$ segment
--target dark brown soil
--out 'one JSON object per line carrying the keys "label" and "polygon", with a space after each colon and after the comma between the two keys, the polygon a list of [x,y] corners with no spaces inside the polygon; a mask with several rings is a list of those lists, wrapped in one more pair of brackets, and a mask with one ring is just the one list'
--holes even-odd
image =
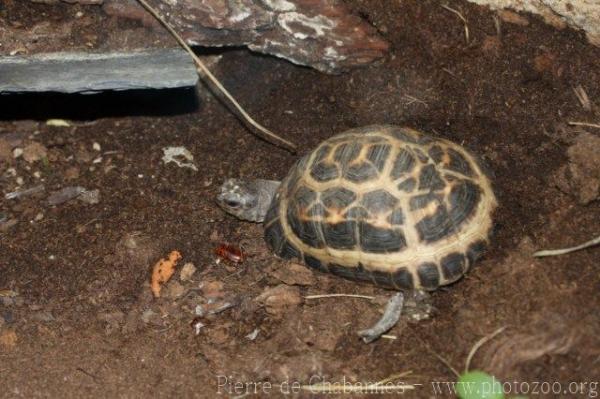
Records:
{"label": "dark brown soil", "polygon": [[[582,130],[598,135],[599,129],[567,126],[568,121],[600,122],[599,108],[584,110],[572,89],[580,85],[592,101],[600,102],[600,50],[588,44],[582,34],[569,30],[558,31],[530,15],[528,27],[503,23],[497,32],[494,12],[460,1],[451,3],[467,18],[471,38],[466,42],[463,23],[436,1],[349,0],[349,5],[375,25],[392,45],[390,57],[376,65],[339,76],[328,76],[287,62],[237,49],[222,52],[214,70],[222,81],[257,120],[298,144],[304,153],[329,136],[352,127],[376,123],[407,125],[461,142],[481,156],[493,172],[500,205],[497,234],[485,259],[463,280],[433,294],[434,316],[419,323],[403,319],[391,332],[397,340],[383,339],[366,346],[355,333],[376,321],[388,291],[310,272],[308,276],[271,256],[262,240],[262,228],[225,215],[213,202],[218,186],[228,176],[282,179],[297,157],[254,137],[218,100],[204,92],[197,99],[188,91],[75,97],[39,96],[0,97],[0,138],[24,148],[34,140],[47,148],[47,159],[29,163],[22,158],[1,162],[0,239],[0,397],[214,397],[218,392],[230,398],[259,390],[255,397],[282,397],[287,383],[375,382],[397,373],[413,372],[401,380],[419,385],[407,397],[433,397],[435,381],[456,381],[456,377],[440,357],[460,371],[474,343],[504,325],[507,329],[480,349],[471,364],[505,381],[529,382],[529,397],[545,396],[543,387],[561,388],[561,397],[593,397],[600,372],[600,295],[600,249],[594,248],[559,257],[536,259],[530,255],[537,249],[571,246],[599,235],[600,201],[582,205],[574,194],[557,189],[555,173],[568,162],[567,149]],[[12,38],[28,52],[85,47],[116,48],[119,28],[134,44],[168,39],[135,23],[107,19],[96,6],[44,5],[9,0],[0,6],[0,26],[25,29],[46,22],[49,36]],[[267,311],[256,299],[265,289],[299,280],[299,294],[351,293],[376,296],[379,301],[331,297]],[[153,263],[175,249],[198,268],[190,281],[181,281],[177,272],[159,300],[152,298],[148,281]],[[50,193],[68,185],[100,190],[100,203],[90,204],[75,199],[52,207],[45,202]],[[236,304],[232,309],[201,319],[205,325],[197,336],[191,326],[195,308],[212,296]],[[250,257],[242,264],[216,263],[214,248],[222,241],[242,243]],[[194,156],[198,172],[162,162],[163,146],[185,146]],[[10,201],[3,195],[18,189],[18,176],[26,189],[43,183],[46,191]],[[71,127],[47,126],[47,118],[71,118]],[[52,41],[50,33],[69,23],[76,27]],[[79,10],[88,26],[71,22]],[[285,286],[281,288],[292,297],[296,288]],[[252,383],[235,390],[233,383]],[[245,337],[258,329],[255,340]],[[578,383],[588,383],[583,394]]]}

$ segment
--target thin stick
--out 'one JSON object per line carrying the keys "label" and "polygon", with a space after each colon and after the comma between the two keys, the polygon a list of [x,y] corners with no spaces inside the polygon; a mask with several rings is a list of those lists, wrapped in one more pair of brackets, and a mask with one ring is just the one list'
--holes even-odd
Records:
{"label": "thin stick", "polygon": [[471,361],[474,356],[479,348],[505,330],[507,326],[503,326],[492,333],[482,338],[475,343],[467,357],[465,364],[465,374],[469,371]]}
{"label": "thin stick", "polygon": [[303,297],[306,299],[316,299],[327,298],[344,297],[359,298],[373,300],[376,298],[372,296],[371,296],[352,294],[346,294],[340,293],[342,294],[328,294],[314,295],[310,295]]}
{"label": "thin stick", "polygon": [[175,30],[159,15],[157,11],[144,0],[137,0],[144,8],[162,24],[177,41],[191,56],[199,69],[198,72],[205,75],[234,106],[247,122],[265,135],[272,139],[277,141],[287,149],[294,153],[296,152],[296,145],[280,137],[261,125],[252,118],[233,97],[210,71],[196,55],[193,51]]}
{"label": "thin stick", "polygon": [[447,367],[457,378],[457,379],[460,378],[460,373],[451,365],[449,361],[448,361],[440,355],[434,352],[430,349],[428,348],[430,352]]}
{"label": "thin stick", "polygon": [[587,127],[600,128],[600,124],[584,122],[578,122],[570,121],[569,120],[568,125],[573,126],[582,126]]}
{"label": "thin stick", "polygon": [[458,11],[446,5],[441,5],[443,8],[455,14],[456,15],[463,21],[464,25],[465,34],[467,45],[469,42],[469,30],[467,21],[465,17]]}
{"label": "thin stick", "polygon": [[578,246],[560,249],[552,250],[544,250],[536,252],[532,256],[536,257],[557,256],[569,253],[590,247],[600,244],[600,236],[595,238]]}
{"label": "thin stick", "polygon": [[582,107],[587,111],[591,111],[592,109],[591,103],[587,94],[584,88],[580,85],[577,85],[579,86],[573,88],[573,90]]}

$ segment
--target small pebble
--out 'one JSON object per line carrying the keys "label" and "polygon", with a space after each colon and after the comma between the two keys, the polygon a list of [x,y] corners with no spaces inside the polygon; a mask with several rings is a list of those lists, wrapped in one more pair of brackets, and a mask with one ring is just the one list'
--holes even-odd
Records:
{"label": "small pebble", "polygon": [[148,309],[144,311],[141,317],[142,321],[146,324],[148,324],[156,314],[155,312],[150,309]]}
{"label": "small pebble", "polygon": [[195,315],[200,317],[204,316],[205,312],[204,308],[201,304],[196,305],[196,306],[194,311]]}
{"label": "small pebble", "polygon": [[202,328],[202,327],[206,326],[198,319],[200,318],[195,318],[192,323],[192,328],[193,326],[195,335],[199,335]]}
{"label": "small pebble", "polygon": [[95,142],[94,142],[92,146],[93,150],[98,151],[98,152],[101,151],[101,147],[99,143]]}
{"label": "small pebble", "polygon": [[257,338],[258,335],[260,330],[257,327],[255,330],[245,336],[248,340],[253,341]]}
{"label": "small pebble", "polygon": [[13,158],[19,158],[23,153],[23,149],[18,147],[13,149]]}
{"label": "small pebble", "polygon": [[275,316],[281,316],[302,303],[302,298],[300,294],[300,290],[294,286],[289,286],[282,284],[275,287],[266,288],[261,295],[258,296],[255,300],[264,305],[267,312],[268,313]]}
{"label": "small pebble", "polygon": [[197,269],[193,263],[189,262],[182,267],[180,274],[180,280],[183,281],[189,281],[194,273],[195,273]]}

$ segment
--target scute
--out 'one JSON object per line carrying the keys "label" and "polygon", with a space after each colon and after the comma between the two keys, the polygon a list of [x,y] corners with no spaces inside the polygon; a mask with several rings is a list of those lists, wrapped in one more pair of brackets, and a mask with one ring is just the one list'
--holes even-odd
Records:
{"label": "scute", "polygon": [[356,280],[361,280],[360,275],[357,274],[355,268],[351,268],[340,265],[333,263],[328,265],[329,271],[333,274],[344,278]]}
{"label": "scute", "polygon": [[432,262],[427,262],[418,266],[417,271],[419,278],[421,287],[428,290],[432,290],[438,287],[440,283],[440,274],[438,268],[436,264]]}
{"label": "scute", "polygon": [[463,156],[457,151],[453,149],[448,149],[448,153],[450,160],[448,167],[448,169],[458,172],[466,176],[472,176],[473,172],[472,168]]}
{"label": "scute", "polygon": [[419,183],[418,190],[433,190],[437,191],[443,189],[445,186],[445,184],[436,168],[433,164],[428,164],[421,168],[419,175]]}
{"label": "scute", "polygon": [[384,190],[377,190],[363,194],[361,205],[372,213],[381,213],[388,212],[394,208],[398,202],[397,198],[388,192]]}
{"label": "scute", "polygon": [[451,253],[442,259],[441,262],[442,272],[445,279],[450,282],[454,281],[460,277],[466,269],[465,256],[459,253]]}
{"label": "scute", "polygon": [[345,171],[343,177],[347,180],[358,183],[367,181],[378,178],[378,172],[375,166],[369,163],[365,162],[361,162],[361,163],[349,166]]}
{"label": "scute", "polygon": [[390,129],[392,136],[401,141],[407,143],[411,143],[416,144],[418,141],[418,136],[416,135],[414,130],[398,127],[391,127]]}
{"label": "scute", "polygon": [[264,238],[269,247],[275,254],[280,255],[282,247],[286,243],[286,239],[283,230],[283,228],[279,220],[277,220],[265,229],[265,234]]}
{"label": "scute", "polygon": [[473,214],[474,208],[479,204],[481,195],[479,187],[467,180],[459,182],[453,186],[448,197],[449,207],[449,216],[455,226],[458,226],[469,219]]}
{"label": "scute", "polygon": [[334,156],[334,161],[342,163],[349,163],[356,159],[359,155],[361,150],[361,146],[357,143],[343,143],[338,146],[335,151]]}
{"label": "scute", "polygon": [[431,290],[458,280],[482,254],[487,246],[492,212],[496,206],[490,182],[473,156],[456,144],[408,129],[389,126],[373,126],[354,129],[325,141],[316,150],[302,158],[286,179],[267,214],[265,222],[265,241],[280,257],[301,259],[311,268],[353,280],[366,281],[382,287],[397,289],[421,288]]}
{"label": "scute", "polygon": [[392,284],[400,289],[411,289],[415,287],[414,280],[412,273],[406,268],[402,267],[392,273]]}
{"label": "scute", "polygon": [[323,223],[323,232],[326,243],[328,247],[336,249],[353,249],[356,245],[356,222],[348,220],[337,223]]}
{"label": "scute", "polygon": [[411,177],[401,182],[397,185],[398,190],[404,191],[408,193],[409,193],[413,192],[416,186],[416,180]]}
{"label": "scute", "polygon": [[444,205],[437,205],[433,214],[425,216],[415,225],[420,240],[424,242],[431,243],[448,237],[452,233],[456,231],[455,226],[452,222]]}
{"label": "scute", "polygon": [[402,208],[396,208],[390,214],[387,219],[388,222],[392,225],[400,225],[404,224],[405,217]]}
{"label": "scute", "polygon": [[387,144],[376,144],[369,147],[367,153],[366,157],[371,163],[371,164],[375,166],[378,171],[382,171],[383,168],[388,158],[391,148],[391,146]]}
{"label": "scute", "polygon": [[329,269],[318,259],[309,255],[305,254],[304,255],[304,262],[310,267],[322,272],[329,272]]}
{"label": "scute", "polygon": [[320,182],[324,182],[332,180],[340,177],[340,173],[336,165],[324,162],[320,162],[313,166],[311,172],[311,176],[316,180]]}
{"label": "scute", "polygon": [[416,162],[414,157],[409,150],[405,149],[400,149],[397,155],[390,175],[393,179],[397,179],[412,171],[414,168]]}
{"label": "scute", "polygon": [[298,210],[291,207],[289,207],[287,211],[287,222],[294,234],[305,244],[314,248],[322,248],[326,245],[321,237],[321,229],[320,222],[313,220],[301,220]]}
{"label": "scute", "polygon": [[321,195],[321,200],[325,207],[329,209],[344,209],[351,205],[356,199],[356,194],[352,191],[348,189],[341,187],[340,188],[336,187],[325,190]]}
{"label": "scute", "polygon": [[397,252],[406,246],[406,240],[404,234],[399,229],[385,228],[380,228],[366,222],[359,222],[358,229],[359,227],[360,246],[364,252],[377,253],[392,253]]}

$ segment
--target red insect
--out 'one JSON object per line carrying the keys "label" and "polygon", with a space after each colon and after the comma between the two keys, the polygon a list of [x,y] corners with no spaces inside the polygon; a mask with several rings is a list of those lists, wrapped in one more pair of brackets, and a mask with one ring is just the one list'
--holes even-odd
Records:
{"label": "red insect", "polygon": [[230,261],[234,263],[241,263],[245,261],[247,257],[247,255],[242,248],[231,244],[223,243],[218,246],[215,250],[215,254],[221,259]]}

